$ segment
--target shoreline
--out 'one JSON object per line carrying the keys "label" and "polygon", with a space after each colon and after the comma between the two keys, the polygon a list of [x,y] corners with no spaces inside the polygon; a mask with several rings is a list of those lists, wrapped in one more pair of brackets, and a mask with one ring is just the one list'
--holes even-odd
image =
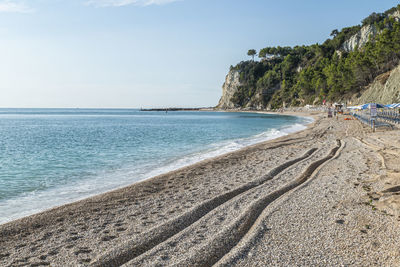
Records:
{"label": "shoreline", "polygon": [[393,190],[400,182],[396,177],[400,165],[396,157],[391,156],[397,148],[400,152],[400,142],[392,142],[393,134],[400,135],[398,131],[372,133],[357,121],[332,120],[319,116],[305,130],[254,145],[139,182],[129,186],[4,224],[0,226],[0,265],[13,266],[20,263],[62,266],[66,264],[89,266],[119,266],[125,263],[129,266],[177,265],[188,266],[210,265],[225,266],[263,266],[267,263],[280,266],[295,265],[348,264],[363,265],[373,262],[377,265],[396,265],[400,256],[396,248],[400,243],[395,237],[399,234],[397,209],[392,207],[398,197]]}
{"label": "shoreline", "polygon": [[[96,196],[109,193],[113,191],[118,190],[135,185],[137,183],[151,179],[162,175],[166,175],[171,172],[178,171],[184,168],[189,167],[196,164],[206,160],[211,160],[218,157],[223,156],[227,154],[236,152],[247,147],[248,147],[266,142],[285,136],[293,134],[307,129],[312,122],[306,124],[302,124],[306,129],[297,130],[293,132],[286,133],[280,136],[269,138],[265,140],[259,141],[244,146],[230,151],[215,155],[208,156],[207,154],[216,151],[205,152],[204,150],[201,154],[204,158],[185,164],[183,166],[173,167],[169,165],[173,165],[176,160],[172,163],[166,165],[161,169],[167,169],[165,170],[154,169],[144,176],[147,177],[142,178],[135,182],[127,184],[122,185],[117,187],[91,194],[90,195],[75,199],[71,201],[62,203],[51,207],[42,209],[36,212],[22,216],[19,216],[15,218],[4,222],[0,222],[0,226],[8,223],[38,214],[55,209],[56,209],[65,205],[73,204],[73,203],[85,200]],[[239,112],[259,114],[285,115],[265,112],[245,111],[237,111]],[[300,118],[306,118],[308,119],[312,117],[294,115],[287,115]],[[243,139],[254,138],[259,135],[259,134],[244,138]],[[193,154],[189,154],[184,157],[189,157]],[[226,112],[232,112],[231,110]],[[297,124],[293,124],[291,127]],[[264,132],[260,134],[262,134],[268,132]],[[157,173],[154,176],[153,173]],[[236,140],[243,140],[241,139]]]}

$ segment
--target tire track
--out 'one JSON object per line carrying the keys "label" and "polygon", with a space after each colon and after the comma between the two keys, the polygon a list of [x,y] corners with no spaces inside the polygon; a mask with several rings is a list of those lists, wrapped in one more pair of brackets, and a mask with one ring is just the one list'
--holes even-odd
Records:
{"label": "tire track", "polygon": [[266,196],[260,199],[246,209],[239,218],[219,232],[219,234],[212,240],[194,253],[189,257],[176,264],[176,266],[211,266],[215,264],[234,248],[250,230],[254,225],[265,208],[274,201],[283,195],[305,183],[322,164],[335,157],[336,154],[343,144],[340,140],[337,140],[337,146],[332,149],[327,156],[310,164],[304,172],[294,181]]}
{"label": "tire track", "polygon": [[254,188],[247,191],[228,201],[210,212],[190,226],[164,242],[157,245],[157,246],[123,265],[124,267],[143,266],[172,266],[186,257],[200,249],[208,242],[218,235],[221,230],[228,226],[234,221],[241,216],[242,212],[260,198],[271,193],[297,178],[311,163],[325,157],[336,143],[335,141],[325,149],[319,149],[308,158],[286,169],[272,179]]}
{"label": "tire track", "polygon": [[266,175],[242,186],[236,189],[232,190],[214,198],[204,202],[185,213],[163,224],[153,228],[147,232],[132,240],[124,243],[106,252],[90,264],[90,266],[98,267],[109,266],[119,266],[132,260],[185,229],[216,208],[239,195],[266,182],[267,181],[273,179],[275,176],[289,167],[311,156],[318,148],[313,148],[309,150],[301,157],[288,161],[273,169]]}
{"label": "tire track", "polygon": [[322,168],[332,160],[338,158],[340,154],[346,146],[346,144],[343,140],[340,149],[336,152],[335,156],[322,164],[315,170],[307,180],[307,181],[295,188],[288,194],[283,195],[278,199],[266,207],[260,216],[256,221],[247,234],[243,238],[238,245],[225,255],[214,265],[219,267],[224,266],[235,266],[239,260],[243,258],[249,252],[256,242],[259,242],[259,238],[270,229],[260,226],[263,222],[271,213],[277,207],[281,204],[280,201],[285,201],[289,198],[292,193],[300,190],[308,185],[319,173]]}

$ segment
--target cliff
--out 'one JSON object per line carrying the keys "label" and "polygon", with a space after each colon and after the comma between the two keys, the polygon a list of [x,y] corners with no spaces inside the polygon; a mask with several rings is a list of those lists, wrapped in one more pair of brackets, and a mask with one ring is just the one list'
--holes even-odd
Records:
{"label": "cliff", "polygon": [[400,65],[393,70],[380,75],[368,86],[360,93],[354,96],[350,100],[350,104],[355,105],[367,103],[378,103],[385,104],[400,103]]}
{"label": "cliff", "polygon": [[232,109],[236,107],[236,106],[231,100],[235,93],[237,92],[240,85],[239,77],[240,73],[238,70],[235,70],[231,69],[225,79],[225,81],[222,87],[222,96],[218,103],[217,108],[222,109]]}
{"label": "cliff", "polygon": [[[369,24],[371,25],[366,25],[361,28],[358,32],[345,41],[341,47],[340,51],[349,52],[354,51],[356,47],[361,48],[365,46],[369,40],[370,38],[374,38],[380,32],[377,28],[375,24]],[[396,11],[385,16],[387,18],[393,18],[395,22],[400,22],[400,11]]]}
{"label": "cliff", "polygon": [[344,42],[341,48],[341,51],[348,52],[354,51],[356,47],[363,48],[369,40],[370,37],[374,37],[377,33],[377,29],[375,25],[367,25],[363,27],[362,26],[361,30]]}
{"label": "cliff", "polygon": [[230,68],[222,88],[222,96],[216,108],[223,109],[275,109],[284,107],[322,104],[325,100],[333,102],[340,101],[352,102],[355,104],[369,102],[377,102],[385,104],[393,102],[399,102],[400,66],[400,5],[382,13],[373,13],[362,21],[363,24],[332,31],[331,37],[323,43],[306,46],[284,47],[266,47],[261,49],[258,54],[260,61],[243,61]]}
{"label": "cliff", "polygon": [[235,102],[235,100],[240,93],[242,92],[245,85],[240,82],[240,74],[246,72],[243,70],[231,69],[225,77],[225,81],[222,87],[222,95],[216,108],[219,109],[242,109],[261,110],[267,108],[264,104],[266,98],[270,99],[276,91],[280,89],[280,83],[273,85],[275,86],[265,87],[260,90],[255,90],[252,95],[247,98],[248,101],[244,104]]}

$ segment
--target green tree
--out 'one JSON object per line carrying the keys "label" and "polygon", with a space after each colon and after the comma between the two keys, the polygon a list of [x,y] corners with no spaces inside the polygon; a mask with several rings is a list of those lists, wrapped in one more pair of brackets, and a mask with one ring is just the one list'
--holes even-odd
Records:
{"label": "green tree", "polygon": [[[244,61],[231,68],[240,72],[240,85],[232,100],[239,108],[251,103],[261,103],[265,106],[276,108],[288,105],[303,105],[309,103],[313,103],[317,100],[329,99],[333,101],[343,100],[362,90],[378,76],[398,66],[400,62],[400,23],[388,15],[400,9],[400,5],[383,13],[374,13],[363,21],[364,25],[374,25],[378,31],[377,35],[372,35],[367,43],[362,47],[355,47],[354,51],[342,52],[343,43],[362,29],[360,25],[344,28],[340,30],[333,30],[331,34],[332,38],[328,39],[322,44],[315,44],[308,46],[283,47],[279,46],[262,48],[257,55],[261,58],[269,58],[260,62],[254,62],[254,57],[258,52],[252,48],[247,54],[252,57],[253,61]],[[257,102],[261,94],[263,102]]]}
{"label": "green tree", "polygon": [[250,49],[250,51],[249,49],[247,55],[252,57],[253,62],[254,61],[254,57],[257,53],[258,52],[254,49]]}
{"label": "green tree", "polygon": [[264,48],[260,50],[258,54],[259,58],[264,58],[264,59],[266,58],[268,53],[268,49],[266,48]]}
{"label": "green tree", "polygon": [[363,20],[362,21],[362,25],[364,26],[373,24],[379,22],[385,18],[386,17],[384,13],[377,13],[373,12],[373,13]]}
{"label": "green tree", "polygon": [[331,32],[330,36],[335,37],[339,34],[339,31],[336,29],[335,29]]}

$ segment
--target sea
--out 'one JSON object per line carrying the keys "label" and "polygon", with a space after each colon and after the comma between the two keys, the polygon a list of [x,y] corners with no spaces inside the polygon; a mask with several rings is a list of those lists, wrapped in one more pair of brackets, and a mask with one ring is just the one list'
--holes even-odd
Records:
{"label": "sea", "polygon": [[312,119],[304,117],[234,112],[179,111],[173,112],[162,112],[142,111],[135,109],[0,109],[0,224],[4,223],[51,208],[115,189],[210,158],[261,142],[272,139],[305,129]]}

